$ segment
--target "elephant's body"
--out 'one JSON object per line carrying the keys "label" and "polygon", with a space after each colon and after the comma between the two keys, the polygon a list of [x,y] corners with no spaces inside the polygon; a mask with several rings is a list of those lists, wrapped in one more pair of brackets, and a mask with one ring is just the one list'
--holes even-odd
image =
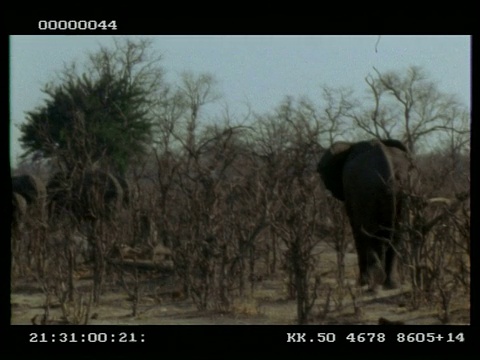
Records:
{"label": "elephant's body", "polygon": [[403,205],[402,201],[403,197],[404,184],[407,179],[410,163],[406,148],[399,142],[392,140],[380,141],[375,140],[367,142],[360,142],[355,144],[343,143],[334,143],[328,152],[324,155],[319,164],[318,169],[326,186],[337,199],[344,201],[354,237],[358,258],[361,284],[382,282],[386,287],[396,287],[398,282],[396,270],[399,239],[400,235],[398,230],[402,215]]}

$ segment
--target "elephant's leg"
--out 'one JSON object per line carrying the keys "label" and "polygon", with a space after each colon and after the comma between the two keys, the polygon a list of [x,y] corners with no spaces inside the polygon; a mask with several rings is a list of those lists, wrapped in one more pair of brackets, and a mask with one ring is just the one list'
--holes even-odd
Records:
{"label": "elephant's leg", "polygon": [[369,283],[368,269],[367,265],[368,261],[368,257],[369,247],[368,240],[363,236],[355,236],[355,242],[357,253],[358,262],[359,270],[359,283],[361,286],[366,285]]}
{"label": "elephant's leg", "polygon": [[385,288],[393,289],[399,287],[398,274],[398,268],[397,270],[398,262],[398,257],[396,252],[393,246],[388,246],[386,250],[385,266],[386,278],[384,284]]}
{"label": "elephant's leg", "polygon": [[369,281],[369,285],[374,288],[378,285],[383,283],[385,278],[384,264],[385,262],[385,249],[383,243],[376,238],[370,238],[370,243],[369,250],[367,258],[367,272]]}
{"label": "elephant's leg", "polygon": [[361,286],[366,285],[369,283],[368,269],[367,266],[368,253],[366,249],[363,249],[357,252],[358,257],[359,273],[360,271],[359,278],[359,282]]}

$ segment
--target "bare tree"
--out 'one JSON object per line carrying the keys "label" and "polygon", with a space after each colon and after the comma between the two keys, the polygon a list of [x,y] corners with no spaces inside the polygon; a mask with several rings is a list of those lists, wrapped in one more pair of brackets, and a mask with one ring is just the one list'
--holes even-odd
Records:
{"label": "bare tree", "polygon": [[394,71],[383,73],[374,68],[375,76],[367,76],[365,80],[369,88],[370,96],[373,101],[373,105],[367,108],[352,109],[349,115],[357,126],[369,135],[379,138],[397,138],[406,143],[412,153],[417,152],[417,147],[427,144],[440,134],[454,132],[465,136],[469,133],[468,124],[468,117],[464,106],[456,100],[454,96],[441,92],[435,82],[431,81],[423,69],[413,66],[407,69],[404,75]]}

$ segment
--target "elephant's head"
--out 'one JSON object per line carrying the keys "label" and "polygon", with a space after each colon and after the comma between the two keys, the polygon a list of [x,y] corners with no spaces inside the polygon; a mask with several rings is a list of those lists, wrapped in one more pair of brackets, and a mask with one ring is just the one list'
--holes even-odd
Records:
{"label": "elephant's head", "polygon": [[61,172],[54,175],[49,182],[47,187],[49,194],[50,211],[58,215],[62,213],[66,210],[75,217],[80,219],[93,218],[110,218],[121,206],[124,201],[124,192],[116,177],[107,172],[99,170],[93,170],[84,173],[75,177],[68,176]]}
{"label": "elephant's head", "polygon": [[46,188],[44,182],[36,176],[27,174],[28,175],[12,176],[12,192],[18,194],[23,197],[28,205],[38,204],[44,201],[46,197]]}

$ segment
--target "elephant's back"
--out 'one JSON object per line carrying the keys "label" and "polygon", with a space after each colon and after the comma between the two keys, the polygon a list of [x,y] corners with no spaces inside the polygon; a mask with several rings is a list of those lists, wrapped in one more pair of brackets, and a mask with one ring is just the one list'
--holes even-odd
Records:
{"label": "elephant's back", "polygon": [[384,191],[388,190],[394,173],[392,163],[388,155],[379,143],[374,145],[368,145],[367,149],[361,148],[357,148],[353,149],[346,162],[343,171],[343,177],[344,187],[348,187],[353,191],[352,187],[363,192],[376,191]]}

